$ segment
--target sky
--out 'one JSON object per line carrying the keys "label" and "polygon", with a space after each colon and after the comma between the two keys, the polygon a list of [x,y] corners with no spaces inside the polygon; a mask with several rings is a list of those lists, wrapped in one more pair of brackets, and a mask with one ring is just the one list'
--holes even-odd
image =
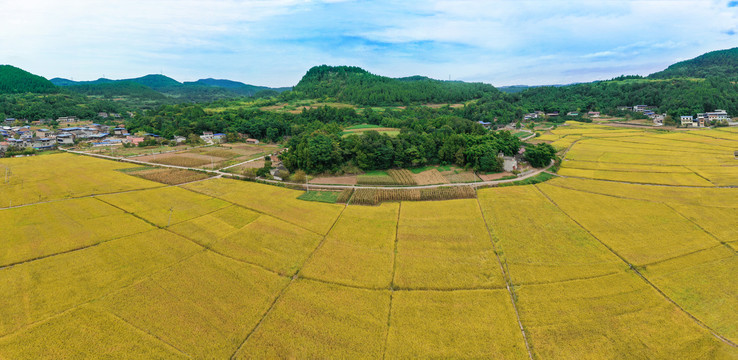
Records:
{"label": "sky", "polygon": [[59,77],[88,81],[102,77],[118,79],[161,73],[183,82],[212,77],[258,85],[278,87],[295,85],[310,67],[323,64],[359,66],[375,74],[396,77],[423,75],[438,79],[483,82],[497,86],[561,84],[607,79],[624,74],[646,75],[661,70],[674,62],[689,59],[710,51],[738,47],[738,1],[710,0],[596,0],[493,0],[483,1],[449,0],[405,1],[327,0],[0,0],[0,64],[10,64],[48,78]]}

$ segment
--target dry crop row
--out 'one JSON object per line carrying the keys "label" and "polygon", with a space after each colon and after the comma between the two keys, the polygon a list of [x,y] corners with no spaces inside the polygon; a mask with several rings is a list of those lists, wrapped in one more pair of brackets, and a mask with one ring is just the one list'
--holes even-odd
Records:
{"label": "dry crop row", "polygon": [[396,170],[388,170],[387,173],[394,179],[397,184],[404,185],[415,185],[417,184],[413,176],[413,173],[406,169],[402,169]]}
{"label": "dry crop row", "polygon": [[424,189],[356,189],[351,200],[351,204],[358,205],[376,205],[383,202],[390,201],[413,201],[436,200],[462,199],[475,198],[476,194],[475,189],[469,186],[457,186],[455,187],[443,187]]}

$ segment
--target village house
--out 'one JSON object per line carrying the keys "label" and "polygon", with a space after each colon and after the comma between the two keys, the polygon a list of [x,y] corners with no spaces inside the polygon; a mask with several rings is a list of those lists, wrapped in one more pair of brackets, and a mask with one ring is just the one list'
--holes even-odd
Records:
{"label": "village house", "polygon": [[642,112],[648,109],[650,107],[646,105],[636,105],[632,108],[634,112]]}
{"label": "village house", "polygon": [[710,112],[705,113],[706,118],[711,121],[723,120],[728,121],[729,119],[727,112],[725,110],[717,109],[716,111]]}
{"label": "village house", "polygon": [[58,144],[65,145],[73,145],[74,143],[75,138],[73,134],[69,133],[61,133],[56,135],[56,140]]}
{"label": "village house", "polygon": [[56,139],[48,138],[33,138],[31,145],[34,149],[41,150],[47,150],[56,147]]}
{"label": "village house", "polygon": [[682,116],[681,115],[680,120],[681,125],[686,127],[693,126],[694,124],[694,120],[693,116]]}
{"label": "village house", "polygon": [[249,138],[244,141],[248,144],[252,144],[255,145],[259,144],[259,140],[257,139]]}
{"label": "village house", "polygon": [[57,120],[58,123],[74,123],[78,121],[78,119],[74,116],[69,116],[65,117],[59,117]]}
{"label": "village house", "polygon": [[187,139],[185,137],[181,136],[174,136],[174,139],[173,139],[175,143],[180,144],[186,142]]}
{"label": "village house", "polygon": [[555,117],[559,116],[559,112],[558,111],[554,111],[554,112],[544,114],[547,116],[545,117]]}
{"label": "village house", "polygon": [[212,138],[215,143],[222,143],[226,142],[226,135],[222,133],[215,133],[217,134],[213,134]]}
{"label": "village house", "polygon": [[207,132],[203,132],[203,134],[199,136],[202,140],[208,143],[212,143],[213,141],[213,132],[209,131],[205,131]]}
{"label": "village house", "polygon": [[490,129],[492,125],[492,123],[490,122],[485,122],[480,120],[480,121],[477,122],[484,127],[486,129]]}
{"label": "village house", "polygon": [[589,113],[588,111],[588,116],[592,118],[599,118],[600,116],[600,112],[590,111]]}
{"label": "village house", "polygon": [[44,129],[46,128],[42,129],[36,130],[36,136],[43,138],[49,137],[53,135],[54,132],[48,129]]}
{"label": "village house", "polygon": [[567,116],[575,116],[573,117],[579,116],[579,113],[577,112],[569,112],[568,111]]}
{"label": "village house", "polygon": [[503,159],[503,170],[507,172],[511,172],[515,170],[517,170],[518,164],[517,159],[513,156],[505,156],[504,153],[500,152],[497,157]]}
{"label": "village house", "polygon": [[127,128],[121,127],[115,127],[117,128],[113,128],[113,134],[116,136],[126,136],[130,135],[126,129]]}
{"label": "village house", "polygon": [[98,117],[103,118],[108,118],[108,113],[104,112],[100,112],[96,115],[98,115]]}
{"label": "village house", "polygon": [[145,138],[143,137],[126,136],[126,143],[129,143],[137,146],[137,145],[145,140]]}

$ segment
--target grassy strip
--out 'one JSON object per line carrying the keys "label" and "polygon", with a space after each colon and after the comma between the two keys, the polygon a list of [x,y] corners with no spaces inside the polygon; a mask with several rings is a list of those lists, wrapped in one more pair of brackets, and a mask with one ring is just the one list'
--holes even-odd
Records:
{"label": "grassy strip", "polygon": [[535,176],[523,180],[507,183],[501,183],[496,186],[501,187],[510,186],[527,185],[531,185],[536,184],[547,181],[555,177],[555,176],[545,172],[543,172]]}
{"label": "grassy strip", "polygon": [[436,169],[440,172],[446,171],[450,171],[453,169],[453,165],[427,165],[429,166],[425,166],[417,168],[409,169],[412,173],[417,174],[424,172],[429,170]]}
{"label": "grassy strip", "polygon": [[378,128],[382,128],[382,126],[369,124],[358,124],[360,125],[355,125],[345,128],[345,130],[350,130],[365,129]]}
{"label": "grassy strip", "polygon": [[296,198],[305,201],[311,201],[327,203],[335,203],[338,201],[339,197],[343,192],[329,191],[309,191],[304,193]]}

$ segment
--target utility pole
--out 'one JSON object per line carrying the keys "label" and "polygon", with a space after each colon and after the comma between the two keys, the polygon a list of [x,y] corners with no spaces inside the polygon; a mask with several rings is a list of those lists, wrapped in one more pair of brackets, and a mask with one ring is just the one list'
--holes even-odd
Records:
{"label": "utility pole", "polygon": [[168,224],[167,227],[170,227],[171,225],[171,220],[173,209],[173,207],[170,207],[169,212],[168,220]]}

